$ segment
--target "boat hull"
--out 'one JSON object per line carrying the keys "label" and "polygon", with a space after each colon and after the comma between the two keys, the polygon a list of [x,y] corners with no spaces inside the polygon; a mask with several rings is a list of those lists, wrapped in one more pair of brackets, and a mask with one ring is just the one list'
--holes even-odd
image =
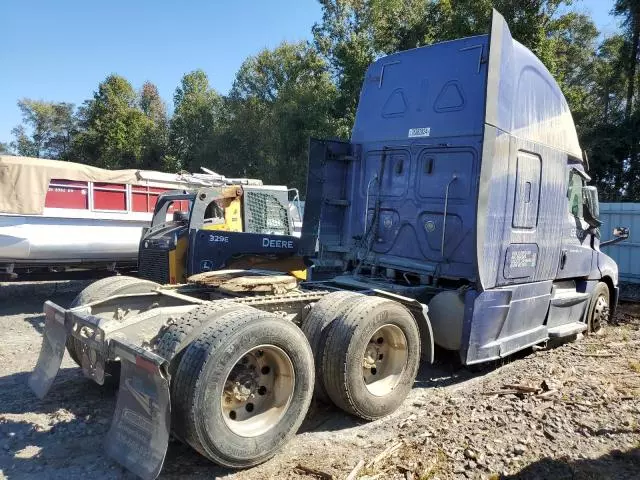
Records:
{"label": "boat hull", "polygon": [[112,219],[71,218],[59,218],[43,216],[0,216],[0,264],[31,265],[66,265],[136,263],[139,244],[143,227],[149,223],[146,219],[135,221]]}

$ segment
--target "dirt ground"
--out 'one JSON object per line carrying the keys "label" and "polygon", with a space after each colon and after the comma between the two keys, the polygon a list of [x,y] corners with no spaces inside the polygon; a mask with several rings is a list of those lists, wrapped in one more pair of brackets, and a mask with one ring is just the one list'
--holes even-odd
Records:
{"label": "dirt ground", "polygon": [[[346,478],[359,463],[365,462],[355,478],[441,479],[458,478],[542,478],[555,479],[640,478],[640,304],[623,304],[615,318],[599,335],[586,337],[549,350],[528,351],[504,362],[473,371],[455,366],[455,362],[446,358],[434,366],[423,366],[412,393],[400,410],[385,419],[368,423],[349,416],[332,407],[314,403],[302,430],[280,454],[265,464],[246,471],[234,472],[219,468],[177,441],[171,441],[161,479],[231,477],[241,479],[284,478]],[[0,313],[0,478],[67,479],[71,478],[116,479],[133,478],[103,454],[102,445],[115,404],[116,389],[100,387],[86,379],[67,356],[49,397],[40,402],[27,388],[27,378],[37,359],[44,319],[40,312],[43,299],[35,297],[1,302]],[[73,296],[61,295],[52,300],[68,306]]]}

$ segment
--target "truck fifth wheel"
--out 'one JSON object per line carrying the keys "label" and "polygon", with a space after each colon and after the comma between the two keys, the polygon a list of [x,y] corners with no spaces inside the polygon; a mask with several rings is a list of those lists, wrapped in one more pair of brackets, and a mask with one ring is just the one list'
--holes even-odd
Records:
{"label": "truck fifth wheel", "polygon": [[[114,284],[89,286],[70,310],[46,301],[43,346],[29,385],[42,398],[52,385],[69,339],[85,375],[100,383],[119,369],[120,388],[106,449],[113,458],[142,478],[155,478],[161,470],[171,433],[214,462],[233,468],[249,467],[270,458],[295,434],[314,395],[364,419],[377,419],[396,410],[414,383],[419,361],[433,362],[435,345],[457,352],[463,365],[495,360],[527,347],[599,329],[616,306],[618,295],[617,266],[599,247],[628,237],[628,229],[618,228],[609,242],[600,241],[597,190],[588,183],[588,163],[580,148],[570,111],[557,84],[536,56],[512,38],[504,19],[495,11],[490,34],[452,41],[390,55],[371,64],[366,73],[350,142],[311,140],[305,213],[298,251],[312,267],[314,280],[297,283],[291,276],[247,270],[226,270],[197,273],[180,285],[159,285],[147,280],[121,279]],[[202,260],[221,258],[237,237],[198,248]]]}

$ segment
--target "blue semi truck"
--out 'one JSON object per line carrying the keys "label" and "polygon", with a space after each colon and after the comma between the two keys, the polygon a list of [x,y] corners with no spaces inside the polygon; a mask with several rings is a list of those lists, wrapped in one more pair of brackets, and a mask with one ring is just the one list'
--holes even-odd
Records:
{"label": "blue semi truck", "polygon": [[525,348],[598,330],[614,311],[618,296],[617,266],[599,247],[628,237],[626,228],[616,229],[613,240],[601,241],[597,189],[589,186],[588,161],[581,150],[572,117],[562,92],[543,64],[525,47],[513,40],[504,19],[495,11],[490,33],[401,52],[379,59],[367,69],[350,142],[311,140],[307,192],[299,253],[311,266],[313,280],[292,285],[287,276],[251,271],[225,270],[197,275],[184,285],[164,286],[138,278],[114,277],[97,281],[82,292],[69,310],[47,301],[43,346],[29,385],[42,398],[52,385],[68,344],[86,376],[102,384],[112,375],[121,381],[117,404],[106,445],[108,454],[142,478],[155,478],[161,470],[170,433],[220,465],[241,469],[263,462],[275,454],[297,431],[314,395],[364,419],[377,419],[396,410],[413,386],[420,361],[433,362],[437,347],[457,352],[463,365],[498,359]]}

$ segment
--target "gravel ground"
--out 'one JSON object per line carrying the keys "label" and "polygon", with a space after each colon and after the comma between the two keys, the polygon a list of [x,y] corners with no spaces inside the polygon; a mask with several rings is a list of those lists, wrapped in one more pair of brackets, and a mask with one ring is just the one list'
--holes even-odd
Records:
{"label": "gravel ground", "polygon": [[[313,405],[304,426],[294,440],[272,460],[253,469],[237,473],[219,468],[178,442],[171,442],[161,479],[231,477],[241,479],[283,478],[345,478],[361,460],[365,463],[357,478],[439,479],[460,478],[540,478],[559,479],[640,478],[640,305],[626,303],[603,333],[547,350],[525,352],[500,364],[473,371],[457,367],[451,359],[421,370],[416,385],[401,410],[386,418],[368,424],[322,404]],[[31,298],[0,301],[0,327],[3,340],[0,345],[0,478],[66,479],[70,478],[117,479],[133,478],[104,455],[101,447],[115,404],[115,388],[100,387],[86,379],[67,356],[52,391],[44,401],[37,400],[26,387],[27,378],[37,359],[44,317],[39,313],[44,298]],[[67,306],[73,297],[65,293],[52,299]]]}

